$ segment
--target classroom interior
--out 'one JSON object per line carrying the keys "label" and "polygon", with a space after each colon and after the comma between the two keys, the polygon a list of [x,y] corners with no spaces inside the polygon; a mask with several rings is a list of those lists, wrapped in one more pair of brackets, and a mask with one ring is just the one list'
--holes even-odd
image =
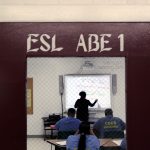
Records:
{"label": "classroom interior", "polygon": [[[115,85],[111,85],[112,90],[111,95],[111,107],[113,111],[114,116],[121,118],[126,123],[126,67],[125,63],[126,61],[125,57],[27,57],[27,78],[33,78],[33,114],[27,114],[27,150],[34,150],[34,149],[38,150],[42,149],[46,150],[50,149],[50,144],[49,144],[43,140],[44,132],[44,127],[42,118],[47,117],[51,114],[62,114],[61,96],[59,90],[59,75],[63,76],[69,74],[106,74],[115,75]],[[98,111],[94,111],[90,111],[89,120],[96,122],[95,121],[99,118],[104,116],[104,110]],[[65,94],[63,94],[62,96],[63,106],[65,107]],[[66,114],[64,111],[64,116]],[[79,97],[75,98],[78,99]],[[115,92],[112,91],[115,90]],[[65,111],[65,108],[63,110]]]}

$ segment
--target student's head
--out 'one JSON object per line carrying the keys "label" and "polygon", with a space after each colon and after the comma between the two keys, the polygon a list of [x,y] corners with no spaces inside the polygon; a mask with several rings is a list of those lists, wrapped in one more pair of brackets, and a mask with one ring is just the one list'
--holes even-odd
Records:
{"label": "student's head", "polygon": [[82,134],[90,134],[90,124],[87,122],[81,122],[79,126],[79,133]]}
{"label": "student's head", "polygon": [[68,111],[68,113],[67,113],[69,117],[75,117],[75,109],[73,108],[69,108]]}
{"label": "student's head", "polygon": [[79,140],[78,146],[78,150],[85,150],[86,148],[86,135],[89,134],[90,134],[90,124],[87,122],[81,122],[79,126],[80,139]]}
{"label": "student's head", "polygon": [[113,113],[112,109],[109,108],[105,110],[105,116],[113,115]]}
{"label": "student's head", "polygon": [[84,91],[82,91],[78,94],[82,97],[80,98],[85,98],[86,96],[86,92]]}

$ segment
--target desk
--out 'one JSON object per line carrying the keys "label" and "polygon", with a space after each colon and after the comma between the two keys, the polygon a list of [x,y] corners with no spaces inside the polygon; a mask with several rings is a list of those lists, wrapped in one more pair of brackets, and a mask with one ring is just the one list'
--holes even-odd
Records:
{"label": "desk", "polygon": [[50,138],[54,138],[53,135],[53,131],[56,130],[53,126],[52,128],[51,125],[55,125],[56,121],[48,119],[50,118],[48,117],[43,117],[42,120],[43,120],[44,132],[44,140],[46,140],[48,136],[47,133],[48,129],[50,132]]}
{"label": "desk", "polygon": [[48,129],[51,133],[50,132],[50,137],[51,139],[54,138],[53,135],[53,131],[57,129],[53,127],[44,127],[44,140],[48,139],[47,138],[47,133]]}
{"label": "desk", "polygon": [[[101,145],[99,146],[108,147],[119,147],[122,140],[123,139],[100,139],[100,143]],[[50,140],[47,140],[47,142],[51,144],[51,150],[52,150],[52,146],[53,146],[65,149],[66,147],[66,140],[58,139],[54,139]],[[61,144],[57,143],[59,142],[63,143]]]}
{"label": "desk", "polygon": [[[65,145],[61,145],[56,142],[61,142],[65,141],[63,142],[67,141],[63,139],[64,140],[60,139],[53,139],[51,140],[47,140],[48,143],[51,144],[51,150],[52,150],[52,146],[58,147],[64,149],[66,149],[66,143]],[[56,148],[55,147],[55,149],[56,149]]]}

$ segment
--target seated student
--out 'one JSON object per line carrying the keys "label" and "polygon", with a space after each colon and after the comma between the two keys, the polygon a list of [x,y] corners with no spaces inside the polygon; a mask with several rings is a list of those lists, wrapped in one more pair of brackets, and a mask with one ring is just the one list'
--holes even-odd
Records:
{"label": "seated student", "polygon": [[111,137],[108,137],[109,134],[106,136],[106,133],[109,133],[110,133],[110,134],[115,132],[117,133],[121,133],[123,134],[122,137],[118,137],[121,138],[123,138],[124,134],[123,132],[125,129],[125,124],[121,119],[117,117],[113,117],[113,113],[112,109],[106,109],[105,112],[105,117],[100,118],[93,126],[93,130],[96,135],[101,138],[111,138],[113,137],[110,136],[114,136],[113,139],[114,138],[118,138],[116,137],[115,136],[119,136],[120,135],[115,134],[117,135],[111,135],[109,136]]}
{"label": "seated student", "polygon": [[79,131],[74,135],[70,135],[67,140],[67,145],[66,143],[67,150],[99,150],[100,148],[100,142],[94,134],[92,130],[90,128],[90,124],[87,122],[81,122],[80,126],[79,127]]}
{"label": "seated student", "polygon": [[76,132],[77,131],[79,127],[80,121],[79,119],[74,118],[75,116],[75,109],[73,108],[69,108],[68,111],[67,116],[68,114],[68,117],[60,119],[55,125],[56,129],[59,131],[75,131]]}
{"label": "seated student", "polygon": [[120,145],[121,149],[122,150],[127,150],[127,145],[126,138],[123,138],[123,139]]}

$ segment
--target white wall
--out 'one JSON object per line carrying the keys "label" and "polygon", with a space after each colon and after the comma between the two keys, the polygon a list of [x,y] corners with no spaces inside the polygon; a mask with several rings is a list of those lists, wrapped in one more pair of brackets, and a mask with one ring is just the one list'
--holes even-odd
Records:
{"label": "white wall", "polygon": [[[94,73],[99,74],[104,73],[113,74],[117,74],[117,94],[112,97],[112,107],[114,111],[114,115],[121,117],[124,121],[125,119],[125,59],[123,58],[115,57],[111,58],[109,57],[89,58],[77,57],[75,58],[62,57],[58,58],[28,58],[27,61],[27,77],[33,77],[33,115],[28,115],[27,118],[27,134],[30,135],[42,135],[43,133],[43,126],[42,119],[40,118],[47,116],[51,113],[61,113],[61,107],[59,91],[59,75],[71,74],[82,73]],[[91,60],[95,66],[94,69],[81,69],[82,64],[85,60]],[[100,117],[104,114],[96,114],[95,118],[96,117]]]}
{"label": "white wall", "polygon": [[149,21],[150,19],[150,0],[0,0],[0,22],[8,22],[29,21],[33,22],[38,21],[47,21],[45,22],[54,21],[88,21],[122,21]]}
{"label": "white wall", "polygon": [[92,5],[96,4],[96,5],[98,4],[105,5],[103,4],[108,5],[113,5],[122,4],[127,5],[140,4],[144,5],[145,3],[145,5],[150,4],[150,0],[1,0],[0,3],[0,4],[5,5],[11,5],[9,4],[14,5],[42,5],[40,4],[47,5],[51,5],[55,4],[60,5],[68,4],[69,6],[69,4],[76,5],[74,4],[79,5],[86,5],[91,4],[89,5],[94,4]]}

